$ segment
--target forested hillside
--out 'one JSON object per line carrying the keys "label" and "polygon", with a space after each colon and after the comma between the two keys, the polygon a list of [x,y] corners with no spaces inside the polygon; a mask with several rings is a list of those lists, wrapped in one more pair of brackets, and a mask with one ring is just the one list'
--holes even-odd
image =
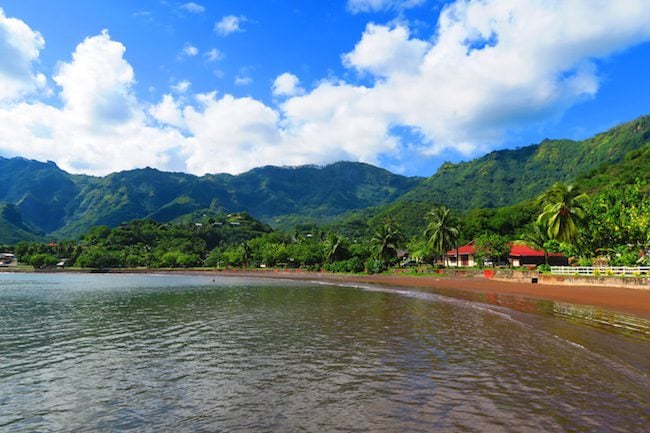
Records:
{"label": "forested hillside", "polygon": [[[571,181],[582,175],[592,172],[592,177],[606,169],[606,165],[620,163],[630,152],[641,149],[650,142],[650,116],[644,116],[582,141],[560,140],[545,140],[541,143],[513,150],[494,151],[480,158],[468,162],[457,164],[446,163],[434,174],[404,196],[401,200],[409,202],[427,202],[444,204],[452,208],[464,211],[479,208],[492,208],[510,205],[535,197],[555,182],[562,181]],[[630,154],[629,158],[636,159],[635,154]],[[618,174],[628,176],[619,170]]]}

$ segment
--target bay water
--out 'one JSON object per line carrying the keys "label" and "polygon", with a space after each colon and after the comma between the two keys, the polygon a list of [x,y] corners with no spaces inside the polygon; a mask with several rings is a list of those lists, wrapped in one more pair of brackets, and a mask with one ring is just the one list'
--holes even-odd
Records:
{"label": "bay water", "polygon": [[294,281],[208,276],[81,274],[0,274],[0,432],[128,431],[319,432],[421,432],[444,431],[483,432],[650,432],[650,344],[649,339],[595,328],[563,318],[518,312],[510,309],[408,289],[339,286]]}

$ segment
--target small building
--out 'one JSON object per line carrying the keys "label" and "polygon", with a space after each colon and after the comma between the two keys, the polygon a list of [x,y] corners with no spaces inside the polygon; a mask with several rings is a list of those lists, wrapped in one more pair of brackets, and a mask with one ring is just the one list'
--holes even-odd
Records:
{"label": "small building", "polygon": [[459,266],[466,267],[471,267],[476,266],[476,251],[474,248],[474,241],[472,241],[466,245],[458,247],[458,251],[455,249],[451,250],[446,253],[444,262],[445,266],[450,267],[454,267],[458,266],[458,261],[457,252],[460,257],[460,262]]}
{"label": "small building", "polygon": [[0,266],[13,266],[17,264],[17,261],[15,255],[11,253],[0,253]]}
{"label": "small building", "polygon": [[[544,251],[540,250],[537,250],[525,245],[512,245],[510,253],[508,258],[512,266],[517,267],[531,265],[545,264]],[[568,258],[560,253],[548,253],[548,264],[552,266],[568,266]]]}
{"label": "small building", "polygon": [[[515,267],[545,264],[544,251],[534,249],[528,246],[521,244],[511,244],[510,252],[508,256],[508,260],[511,265]],[[466,245],[459,247],[458,252],[460,259],[460,267],[472,267],[478,265],[476,258],[476,250],[474,246],[474,240]],[[564,266],[568,265],[568,259],[563,254],[557,253],[548,253],[548,264],[554,266]],[[445,256],[445,266],[449,267],[453,267],[457,266],[456,248],[447,252]]]}

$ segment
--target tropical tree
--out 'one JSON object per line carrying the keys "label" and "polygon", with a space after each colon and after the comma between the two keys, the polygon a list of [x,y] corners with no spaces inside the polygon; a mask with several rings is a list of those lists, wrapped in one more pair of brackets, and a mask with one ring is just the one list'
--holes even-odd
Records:
{"label": "tropical tree", "polygon": [[545,226],[549,238],[573,244],[577,240],[581,226],[585,216],[585,202],[587,195],[581,192],[575,186],[562,183],[556,183],[540,197],[544,206],[543,211],[539,216],[537,221],[541,223]]}
{"label": "tropical tree", "polygon": [[523,243],[530,247],[544,252],[544,261],[545,265],[548,265],[548,253],[547,246],[550,239],[546,225],[543,222],[537,221],[531,225],[529,230],[522,235],[521,240]]}
{"label": "tropical tree", "polygon": [[376,230],[372,238],[372,242],[376,247],[377,256],[386,263],[388,264],[398,256],[397,250],[403,243],[405,239],[400,229],[395,220],[390,217],[386,217],[381,225]]}
{"label": "tropical tree", "polygon": [[435,254],[442,256],[448,251],[456,246],[458,258],[458,242],[460,235],[460,221],[456,216],[452,214],[450,209],[444,206],[440,206],[432,209],[427,215],[429,222],[424,233],[430,244]]}
{"label": "tropical tree", "polygon": [[330,232],[327,237],[325,244],[325,251],[328,262],[332,263],[336,261],[347,259],[349,256],[349,252],[346,243],[346,238],[339,234],[334,232]]}
{"label": "tropical tree", "polygon": [[495,266],[495,262],[500,262],[500,259],[507,257],[510,251],[510,246],[507,237],[492,233],[485,233],[475,239],[475,245],[477,256],[482,256],[482,259],[489,258],[491,259],[493,268]]}

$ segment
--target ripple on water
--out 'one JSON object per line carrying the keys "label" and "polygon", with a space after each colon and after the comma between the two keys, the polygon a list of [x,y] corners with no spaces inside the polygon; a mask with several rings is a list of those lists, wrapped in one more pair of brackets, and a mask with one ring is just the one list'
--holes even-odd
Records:
{"label": "ripple on water", "polygon": [[[0,426],[11,431],[242,431],[517,431],[644,431],[650,419],[650,395],[647,373],[572,344],[550,332],[565,325],[545,317],[545,326],[523,322],[504,310],[495,311],[471,302],[404,290],[349,288],[279,282],[200,280],[165,279],[160,277],[110,280],[110,276],[67,277],[49,284],[46,275],[13,285],[11,280],[0,281]],[[639,348],[649,343],[638,340]]]}

